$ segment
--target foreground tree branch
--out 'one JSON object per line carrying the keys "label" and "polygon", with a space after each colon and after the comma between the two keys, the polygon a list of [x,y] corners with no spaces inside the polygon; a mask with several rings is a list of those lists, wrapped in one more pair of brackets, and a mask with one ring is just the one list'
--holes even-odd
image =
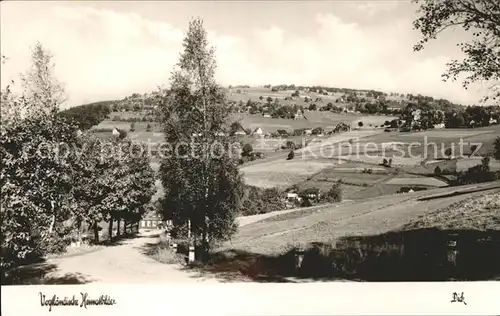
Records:
{"label": "foreground tree branch", "polygon": [[450,28],[459,27],[471,34],[473,38],[469,41],[458,44],[465,55],[464,60],[454,60],[447,64],[448,70],[443,76],[443,80],[457,80],[460,75],[466,75],[462,85],[466,88],[473,82],[485,82],[490,84],[490,95],[484,96],[483,102],[490,99],[497,100],[500,96],[500,90],[498,84],[500,80],[500,2],[495,0],[412,0],[419,5],[418,15],[413,24],[415,29],[421,32],[422,38],[414,47],[414,51],[420,51],[428,41],[435,39],[442,32]]}

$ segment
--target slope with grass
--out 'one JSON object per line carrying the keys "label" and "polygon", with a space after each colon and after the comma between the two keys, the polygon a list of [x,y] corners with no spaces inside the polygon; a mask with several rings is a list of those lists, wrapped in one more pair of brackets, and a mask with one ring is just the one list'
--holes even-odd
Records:
{"label": "slope with grass", "polygon": [[[335,205],[318,207],[316,211],[304,211],[303,217],[298,217],[296,212],[289,213],[291,218],[284,215],[277,219],[273,217],[242,227],[236,237],[225,247],[263,254],[272,254],[281,253],[293,246],[315,242],[334,243],[336,239],[344,236],[378,234],[399,228],[413,219],[469,198],[485,195],[486,191],[476,191],[477,189],[486,190],[496,194],[500,191],[500,181],[486,184],[464,186],[457,188],[446,188],[403,194],[390,195],[363,200],[345,205]],[[439,194],[447,194],[448,196],[425,201],[419,199]],[[453,192],[461,192],[462,194],[452,195]]]}

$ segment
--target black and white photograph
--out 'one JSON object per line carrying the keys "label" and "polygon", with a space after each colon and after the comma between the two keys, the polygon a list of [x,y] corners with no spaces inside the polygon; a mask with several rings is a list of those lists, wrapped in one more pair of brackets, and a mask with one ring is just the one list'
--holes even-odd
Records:
{"label": "black and white photograph", "polygon": [[[500,281],[500,4],[499,0],[323,1],[2,1],[1,6],[1,281],[2,289],[17,286],[124,284],[151,285],[171,284],[284,283],[331,283]],[[77,296],[89,305],[114,305],[113,297],[89,292],[88,298]],[[56,309],[51,293],[41,293],[36,301]],[[446,293],[446,301],[464,302],[464,293]]]}

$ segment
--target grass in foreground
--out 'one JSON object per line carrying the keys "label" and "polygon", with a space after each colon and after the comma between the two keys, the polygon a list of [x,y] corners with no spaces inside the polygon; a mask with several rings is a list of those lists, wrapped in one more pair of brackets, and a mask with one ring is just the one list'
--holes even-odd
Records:
{"label": "grass in foreground", "polygon": [[[499,191],[487,194],[483,192],[456,199],[445,199],[446,203],[433,201],[408,206],[403,203],[394,209],[395,213],[381,212],[380,216],[400,216],[403,211],[407,216],[425,205],[428,209],[425,213],[434,218],[434,226],[427,223],[401,225],[406,229],[365,235],[356,234],[348,221],[342,221],[343,225],[329,231],[331,241],[320,233],[315,236],[311,234],[318,229],[309,230],[300,227],[309,221],[313,228],[317,225],[320,217],[328,216],[321,211],[303,213],[303,219],[292,216],[283,216],[278,220],[269,219],[243,227],[238,238],[224,248],[212,254],[208,264],[201,269],[207,273],[239,275],[257,282],[288,282],[293,279],[377,281],[436,281],[459,280],[465,281],[492,280],[500,278],[500,227],[498,220]],[[301,269],[295,269],[295,249],[300,241],[305,248],[304,260]],[[452,222],[449,217],[443,215],[455,211],[456,218],[465,218],[464,223],[457,222],[453,225],[443,226],[442,222]],[[298,232],[306,230],[312,233],[306,238],[289,239],[290,233],[294,229]],[[456,257],[450,256],[449,240],[457,240]],[[368,215],[366,225],[376,226],[383,222]],[[272,247],[273,251],[257,251],[263,247]],[[296,236],[307,237],[296,232]],[[463,210],[456,207],[463,204]],[[486,224],[477,224],[479,220]],[[312,225],[312,218],[317,224]],[[404,221],[404,216],[398,220]],[[346,226],[352,230],[346,231]]]}

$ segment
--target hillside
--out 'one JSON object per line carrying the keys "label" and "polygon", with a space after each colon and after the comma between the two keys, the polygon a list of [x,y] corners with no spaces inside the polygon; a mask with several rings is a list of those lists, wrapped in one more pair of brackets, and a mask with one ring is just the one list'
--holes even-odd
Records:
{"label": "hillside", "polygon": [[435,227],[441,229],[459,229],[490,230],[500,230],[500,192],[493,192],[479,197],[469,198],[465,200],[455,203],[445,208],[436,210],[425,215],[417,218],[405,225],[404,229],[408,230],[412,229],[431,228]]}
{"label": "hillside", "polygon": [[[321,206],[275,216],[241,227],[237,235],[226,247],[259,254],[273,255],[282,253],[293,247],[300,245],[306,246],[312,243],[323,243],[334,244],[339,237],[349,236],[374,235],[401,229],[410,222],[422,216],[441,213],[450,206],[488,194],[494,194],[497,198],[500,193],[500,181],[487,184],[437,189],[406,194],[390,195],[372,198],[345,204],[333,204],[329,206]],[[443,197],[425,201],[421,198],[436,196],[443,195]],[[462,192],[462,195],[447,196],[454,192]],[[486,191],[474,191],[478,189],[489,189]]]}

